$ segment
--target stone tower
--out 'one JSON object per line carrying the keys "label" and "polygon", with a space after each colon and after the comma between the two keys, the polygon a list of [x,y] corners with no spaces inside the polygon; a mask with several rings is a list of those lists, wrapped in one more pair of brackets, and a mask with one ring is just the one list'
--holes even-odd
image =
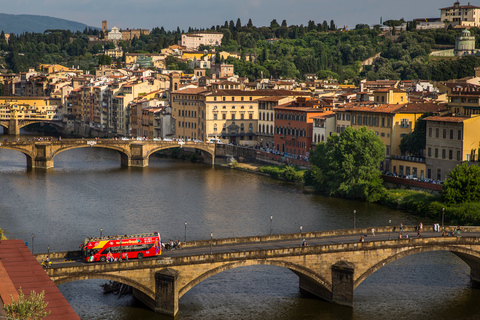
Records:
{"label": "stone tower", "polygon": [[105,36],[107,35],[107,20],[103,20],[102,23],[102,30]]}

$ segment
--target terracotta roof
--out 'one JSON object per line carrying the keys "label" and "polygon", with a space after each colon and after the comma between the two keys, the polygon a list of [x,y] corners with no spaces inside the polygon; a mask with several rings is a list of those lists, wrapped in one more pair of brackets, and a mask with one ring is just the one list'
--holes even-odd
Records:
{"label": "terracotta roof", "polygon": [[425,118],[422,120],[430,121],[449,122],[459,123],[472,118],[470,117],[450,116],[432,116],[430,117]]}
{"label": "terracotta roof", "polygon": [[283,95],[292,96],[292,95],[299,96],[311,95],[310,93],[306,93],[297,91],[285,90],[260,90],[246,91],[233,89],[231,90],[218,90],[209,94],[212,96],[279,96]]}
{"label": "terracotta roof", "polygon": [[172,94],[198,94],[208,91],[204,88],[189,88],[181,90],[173,91]]}
{"label": "terracotta roof", "polygon": [[445,104],[425,103],[408,103],[398,110],[397,113],[423,113],[430,112],[437,113],[441,111],[445,111],[447,109],[446,108]]}
{"label": "terracotta roof", "polygon": [[270,97],[259,98],[254,101],[258,101],[267,102],[272,101],[278,101],[287,97],[283,96],[268,96]]}
{"label": "terracotta roof", "polygon": [[335,114],[334,114],[330,112],[328,113],[327,113],[320,115],[312,117],[312,119],[325,119],[333,117],[335,117]]}
{"label": "terracotta roof", "polygon": [[480,7],[476,6],[470,5],[470,3],[467,5],[463,5],[463,6],[461,5],[457,7],[453,6],[442,8],[438,9],[441,10],[445,10],[458,8],[463,9],[480,9]]}
{"label": "terracotta roof", "polygon": [[396,113],[398,109],[402,108],[405,104],[383,104],[379,105],[374,103],[362,103],[354,102],[352,103],[345,104],[343,108],[337,110],[337,112],[348,112],[355,111],[362,112],[385,113]]}
{"label": "terracotta roof", "polygon": [[[45,319],[47,320],[80,319],[73,309],[39,263],[31,253],[22,240],[2,240],[0,243],[0,292],[2,301],[9,300],[9,294],[15,295],[15,291],[19,291],[20,286],[25,294],[29,294],[33,289],[38,293],[45,290],[45,300],[48,304],[45,310],[52,312]],[[3,296],[8,293],[8,297]]]}

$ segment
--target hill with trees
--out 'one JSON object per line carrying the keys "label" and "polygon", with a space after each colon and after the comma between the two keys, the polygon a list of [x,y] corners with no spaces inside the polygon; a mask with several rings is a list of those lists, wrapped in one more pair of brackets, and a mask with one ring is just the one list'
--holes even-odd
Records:
{"label": "hill with trees", "polygon": [[[409,23],[406,31],[382,32],[379,25],[372,28],[366,25],[358,25],[352,30],[337,28],[333,20],[329,22],[317,23],[311,20],[305,25],[288,25],[284,19],[280,24],[274,18],[269,26],[255,27],[250,19],[245,26],[238,18],[235,24],[234,20],[206,29],[189,28],[187,32],[216,31],[224,34],[221,46],[214,49],[218,52],[235,52],[240,59],[229,57],[226,62],[233,64],[238,75],[254,79],[262,77],[305,79],[305,74],[315,74],[321,79],[335,78],[341,82],[349,82],[358,83],[362,77],[369,80],[384,79],[408,79],[445,80],[460,78],[473,75],[473,68],[480,65],[480,60],[475,57],[467,57],[459,59],[432,59],[429,55],[432,51],[447,46],[453,46],[460,31],[452,29],[416,30],[414,23]],[[87,36],[93,34],[104,37],[101,31],[85,27],[83,32],[64,30],[48,30],[42,33],[25,33],[11,36],[9,45],[0,35],[0,51],[4,51],[6,67],[14,72],[23,71],[39,63],[59,63],[78,66],[85,70],[91,70],[101,62],[96,55],[104,49],[100,43],[89,43]],[[124,52],[137,53],[158,53],[164,48],[177,43],[185,31],[179,29],[168,31],[163,28],[156,27],[147,35],[143,35],[130,41],[125,41],[118,43]],[[169,68],[192,72],[186,64],[173,57],[166,62]],[[379,52],[380,56],[373,65],[362,68],[362,61],[374,56]],[[470,28],[471,33],[479,40],[480,36],[480,29]],[[387,25],[397,25],[399,21],[385,21]],[[217,62],[224,62],[221,56],[217,54]],[[199,50],[208,50],[213,48],[204,46]],[[113,43],[107,43],[108,48],[114,47]]]}
{"label": "hill with trees", "polygon": [[27,15],[25,14],[19,15],[0,13],[0,31],[7,33],[21,34],[25,32],[43,33],[45,30],[52,29],[56,29],[69,30],[74,32],[79,30],[81,31],[89,27],[85,24],[68,20],[46,16],[34,15]]}

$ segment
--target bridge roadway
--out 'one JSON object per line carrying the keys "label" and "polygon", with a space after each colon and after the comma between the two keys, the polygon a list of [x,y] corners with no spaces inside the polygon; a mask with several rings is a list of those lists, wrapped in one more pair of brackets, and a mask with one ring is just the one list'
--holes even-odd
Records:
{"label": "bridge roadway", "polygon": [[142,140],[95,139],[66,139],[32,140],[17,140],[0,142],[0,149],[7,149],[22,152],[26,157],[27,167],[31,168],[50,169],[54,167],[54,157],[60,153],[68,150],[88,147],[109,149],[119,152],[122,166],[140,167],[144,167],[148,166],[149,158],[152,154],[158,151],[182,147],[199,150],[203,157],[204,161],[213,165],[215,158],[215,151],[216,145],[213,143],[207,143],[195,141]]}
{"label": "bridge roadway", "polygon": [[[392,227],[378,227],[375,238],[371,234],[370,229],[352,229],[239,238],[205,240],[187,242],[181,250],[165,251],[160,257],[138,260],[133,260],[110,263],[86,263],[80,260],[64,259],[69,256],[66,252],[51,254],[54,261],[53,267],[46,271],[56,284],[85,279],[103,279],[121,282],[133,287],[134,295],[148,306],[157,312],[174,315],[178,312],[178,299],[200,282],[220,272],[241,266],[260,265],[274,265],[288,268],[299,276],[300,289],[328,301],[353,307],[353,290],[370,275],[387,264],[410,254],[433,251],[450,251],[467,263],[471,268],[471,278],[473,283],[480,283],[480,227],[462,227],[462,235],[442,237],[441,233],[433,232],[433,226],[426,226],[419,239],[413,226],[407,226],[404,231],[402,239],[398,239],[398,232],[392,232]],[[304,237],[308,242],[308,247],[302,247],[301,242]],[[359,242],[360,235],[366,235],[364,244]],[[45,258],[45,254],[37,255],[38,260]],[[448,232],[454,227],[447,227]]]}

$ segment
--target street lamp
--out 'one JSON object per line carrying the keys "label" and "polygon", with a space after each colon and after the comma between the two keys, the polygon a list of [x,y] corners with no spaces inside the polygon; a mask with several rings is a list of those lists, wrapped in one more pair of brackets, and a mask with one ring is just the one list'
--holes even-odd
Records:
{"label": "street lamp", "polygon": [[444,218],[445,208],[442,208],[442,230],[444,227]]}
{"label": "street lamp", "polygon": [[270,235],[272,235],[272,225],[273,217],[271,214],[270,219]]}
{"label": "street lamp", "polygon": [[48,244],[47,247],[48,256],[49,258],[49,253],[50,247]]}
{"label": "street lamp", "polygon": [[34,254],[34,235],[32,232],[31,236],[32,238],[32,254]]}
{"label": "street lamp", "polygon": [[210,250],[210,254],[212,254],[213,240],[213,232],[211,232],[211,243]]}
{"label": "street lamp", "polygon": [[354,221],[353,228],[356,229],[356,210],[353,210],[354,217]]}
{"label": "street lamp", "polygon": [[184,242],[188,241],[187,240],[187,224],[186,220],[184,224],[185,226],[185,237]]}
{"label": "street lamp", "polygon": [[388,240],[390,240],[391,225],[391,220],[389,220],[389,233]]}
{"label": "street lamp", "polygon": [[100,238],[102,238],[103,228],[100,228]]}
{"label": "street lamp", "polygon": [[302,233],[303,227],[304,226],[300,225],[300,233]]}

